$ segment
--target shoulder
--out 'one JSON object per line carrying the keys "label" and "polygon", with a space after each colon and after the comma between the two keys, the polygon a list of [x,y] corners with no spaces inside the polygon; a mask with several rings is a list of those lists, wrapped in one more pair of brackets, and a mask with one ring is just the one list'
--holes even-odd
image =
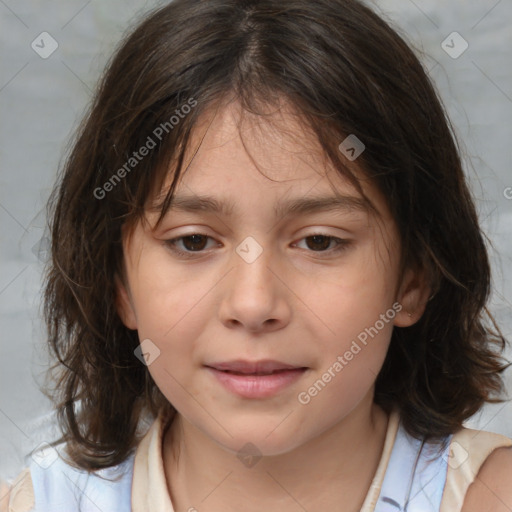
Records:
{"label": "shoulder", "polygon": [[487,458],[477,474],[466,495],[462,510],[462,512],[482,512],[483,510],[491,512],[510,512],[512,509],[512,446],[496,448]]}
{"label": "shoulder", "polygon": [[80,510],[84,512],[97,512],[97,510],[115,510],[121,512],[128,512],[130,508],[131,480],[133,468],[133,454],[118,465],[93,472],[78,469],[70,465],[59,453],[55,458],[55,454],[47,449],[47,453],[34,459],[30,463],[18,476],[12,483],[0,482],[0,512],[20,512],[64,510],[69,511]]}
{"label": "shoulder", "polygon": [[28,512],[34,508],[34,494],[30,472],[29,468],[24,468],[11,484],[3,481],[0,484],[0,512]]}
{"label": "shoulder", "polygon": [[125,461],[117,465],[92,472],[89,472],[71,465],[60,455],[49,465],[43,462],[31,463],[30,468],[32,481],[34,489],[35,502],[39,510],[65,510],[69,511],[80,510],[84,512],[90,512],[100,510],[116,510],[120,512],[129,511],[131,480],[133,465],[133,455],[129,456]]}
{"label": "shoulder", "polygon": [[512,486],[512,440],[500,434],[469,428],[462,428],[452,436],[447,462],[446,484],[444,490],[440,512],[451,512],[455,511],[468,512],[510,512],[512,508],[511,494]]}

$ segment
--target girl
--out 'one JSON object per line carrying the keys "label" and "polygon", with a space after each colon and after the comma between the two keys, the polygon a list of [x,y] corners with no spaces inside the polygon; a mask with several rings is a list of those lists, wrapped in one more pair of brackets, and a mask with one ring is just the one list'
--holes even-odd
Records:
{"label": "girl", "polygon": [[5,507],[18,511],[278,511],[506,511],[512,509],[512,439],[463,427],[463,422],[502,392],[504,339],[485,310],[490,281],[488,257],[453,135],[439,100],[420,63],[402,39],[371,10],[355,0],[206,0],[177,0],[151,13],[125,40],[108,66],[51,201],[52,256],[45,282],[45,311],[50,345],[56,357],[54,398],[64,436],[33,455],[31,462],[12,485]]}

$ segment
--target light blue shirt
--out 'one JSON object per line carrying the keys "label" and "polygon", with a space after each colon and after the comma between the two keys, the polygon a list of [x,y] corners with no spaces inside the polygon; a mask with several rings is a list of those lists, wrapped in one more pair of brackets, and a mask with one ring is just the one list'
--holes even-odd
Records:
{"label": "light blue shirt", "polygon": [[[52,454],[38,458],[38,464],[33,459],[30,464],[30,471],[33,484],[35,504],[34,512],[131,512],[131,489],[135,454],[133,453],[125,461],[117,466],[100,470],[92,474],[74,468],[59,458],[49,465]],[[400,423],[390,457],[375,512],[439,512],[442,496],[446,481],[447,465],[451,436],[447,437],[445,447],[441,450],[438,443],[425,443],[410,436]],[[113,480],[117,475],[119,480]]]}

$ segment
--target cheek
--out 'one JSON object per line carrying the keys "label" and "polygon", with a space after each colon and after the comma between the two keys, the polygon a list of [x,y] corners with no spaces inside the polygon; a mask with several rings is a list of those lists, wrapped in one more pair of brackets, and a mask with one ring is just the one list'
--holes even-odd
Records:
{"label": "cheek", "polygon": [[[334,421],[342,411],[346,412],[356,406],[372,387],[386,356],[393,328],[393,320],[396,315],[393,292],[394,279],[393,266],[381,258],[376,258],[373,247],[368,247],[366,251],[358,252],[357,257],[346,261],[345,265],[336,269],[331,280],[322,279],[314,287],[309,280],[308,300],[322,322],[313,319],[316,326],[321,326],[322,336],[314,336],[315,330],[311,322],[311,334],[316,341],[316,352],[319,356],[316,373],[303,391],[303,402],[310,400]],[[307,290],[305,280],[303,294]]]}
{"label": "cheek", "polygon": [[147,254],[141,260],[135,280],[134,293],[140,336],[153,337],[166,343],[181,339],[191,330],[200,330],[201,323],[205,318],[205,311],[208,307],[208,295],[218,280],[218,275],[206,271],[202,277],[197,268],[186,271],[181,267],[169,264],[165,251],[159,249]]}
{"label": "cheek", "polygon": [[153,379],[167,399],[173,403],[186,405],[194,391],[188,378],[191,365],[199,364],[197,343],[206,328],[205,324],[211,316],[211,302],[208,295],[217,280],[212,275],[201,280],[196,274],[192,275],[179,272],[162,262],[162,258],[147,254],[141,259],[133,289],[133,294],[136,308],[139,340],[143,343],[147,343],[151,350],[156,354],[148,368]]}
{"label": "cheek", "polygon": [[[376,252],[373,244],[368,244],[343,261],[339,266],[328,268],[328,274],[318,274],[313,277],[302,273],[294,284],[294,289],[298,292],[309,309],[308,316],[315,320],[321,334],[320,339],[326,340],[328,345],[337,350],[342,350],[362,333],[361,337],[364,342],[364,333],[376,325],[379,332],[379,340],[386,340],[391,336],[392,322],[395,312],[392,308],[394,300],[394,287],[395,271],[392,263],[376,256]],[[386,315],[383,321],[381,315]]]}

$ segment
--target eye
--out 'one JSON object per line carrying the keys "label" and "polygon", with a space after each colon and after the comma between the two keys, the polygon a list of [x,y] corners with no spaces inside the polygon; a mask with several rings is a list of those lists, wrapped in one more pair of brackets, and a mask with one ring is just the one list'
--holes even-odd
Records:
{"label": "eye", "polygon": [[[192,234],[183,236],[163,241],[164,244],[170,248],[173,252],[186,257],[194,256],[194,253],[199,253],[204,251],[207,240],[212,238],[207,235],[199,233],[194,233]],[[182,242],[185,249],[178,248],[178,244]]]}
{"label": "eye", "polygon": [[[306,241],[307,250],[309,249],[313,252],[329,253],[336,252],[340,251],[344,249],[349,245],[350,241],[342,239],[325,234],[317,233],[308,236],[300,239]],[[333,242],[335,243],[334,247],[329,248]]]}

